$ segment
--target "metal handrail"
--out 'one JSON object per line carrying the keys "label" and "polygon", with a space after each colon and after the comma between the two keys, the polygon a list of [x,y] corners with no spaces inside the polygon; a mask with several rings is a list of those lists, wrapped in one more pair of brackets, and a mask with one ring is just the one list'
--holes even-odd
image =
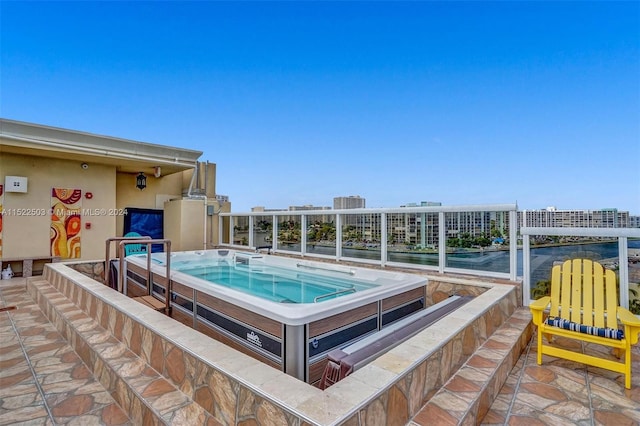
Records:
{"label": "metal handrail", "polygon": [[328,268],[309,265],[304,264],[300,263],[295,264],[299,268],[305,268],[317,270],[321,270],[333,272],[346,274],[350,275],[354,275],[356,273],[352,270],[347,271],[337,270],[332,268]]}
{"label": "metal handrail", "polygon": [[317,303],[318,300],[336,295],[344,293],[351,293],[356,292],[356,288],[351,288],[349,289],[339,290],[335,292],[329,293],[323,295],[317,296],[314,299],[314,303]]}
{"label": "metal handrail", "polygon": [[125,258],[124,253],[124,249],[127,244],[142,244],[146,245],[147,263],[147,291],[148,295],[152,295],[153,286],[151,264],[151,245],[161,243],[164,245],[166,258],[166,272],[167,286],[165,296],[165,314],[169,315],[171,310],[170,301],[171,303],[172,285],[170,274],[171,240],[165,239],[156,239],[138,238],[136,239],[130,239],[119,241],[119,268],[118,291],[122,293],[123,292],[125,276],[124,275],[124,262]]}
{"label": "metal handrail", "polygon": [[149,236],[135,236],[131,237],[112,237],[107,239],[106,242],[105,267],[105,275],[104,282],[105,280],[105,285],[110,286],[110,261],[111,243],[115,241],[132,240],[139,240],[141,239],[148,240],[152,238]]}

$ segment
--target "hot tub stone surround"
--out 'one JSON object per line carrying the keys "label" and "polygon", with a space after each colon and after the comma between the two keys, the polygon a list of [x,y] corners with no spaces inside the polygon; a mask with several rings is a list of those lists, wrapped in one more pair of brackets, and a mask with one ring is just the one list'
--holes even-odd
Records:
{"label": "hot tub stone surround", "polygon": [[[204,412],[195,417],[225,424],[271,420],[281,424],[301,425],[368,424],[386,419],[386,424],[406,424],[450,379],[505,321],[511,317],[517,306],[515,286],[483,284],[481,293],[471,302],[325,391],[321,391],[210,339],[204,339],[201,334],[112,290],[63,264],[51,264],[46,267],[44,278],[69,300],[64,304],[79,308],[83,314],[96,321],[104,331],[97,340],[106,339],[111,335],[123,345],[99,345],[91,339],[73,346],[86,357],[96,359],[92,368],[96,377],[108,377],[109,389],[130,378],[126,369],[115,376],[102,372],[105,367],[93,353],[98,350],[106,353],[113,347],[131,351],[137,359],[133,364],[147,366],[140,371],[154,370],[166,383],[153,388],[151,395],[161,395],[165,386],[175,388],[195,405],[187,404],[195,414],[200,406]],[[57,312],[56,324],[70,331],[65,334],[71,343],[74,339],[70,327],[82,328],[82,323],[74,323],[71,317],[61,320],[67,314],[65,310]],[[41,296],[38,300],[42,307],[53,306],[57,300]],[[32,282],[29,286],[31,292],[38,294],[38,287]],[[449,292],[443,283],[439,288],[444,295]],[[177,403],[169,399],[163,402],[169,405]],[[51,315],[52,308],[42,309]]]}
{"label": "hot tub stone surround", "polygon": [[104,269],[105,261],[82,261],[84,262],[66,263],[69,267],[99,282],[105,282]]}

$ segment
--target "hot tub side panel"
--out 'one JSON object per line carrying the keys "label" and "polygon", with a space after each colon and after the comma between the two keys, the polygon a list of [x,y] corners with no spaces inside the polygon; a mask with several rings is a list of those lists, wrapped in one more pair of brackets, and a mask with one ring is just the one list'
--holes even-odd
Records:
{"label": "hot tub side panel", "polygon": [[333,349],[370,334],[378,330],[378,301],[351,310],[309,323],[306,330],[307,338],[307,355],[308,361],[307,382],[316,385],[320,382],[327,361],[326,354]]}
{"label": "hot tub side panel", "polygon": [[380,329],[385,327],[400,319],[426,308],[426,285],[403,293],[383,299],[380,303]]}
{"label": "hot tub side panel", "polygon": [[196,291],[196,308],[197,312],[195,329],[240,351],[283,371],[284,345],[284,324],[248,310],[229,303],[221,299],[200,291]]}

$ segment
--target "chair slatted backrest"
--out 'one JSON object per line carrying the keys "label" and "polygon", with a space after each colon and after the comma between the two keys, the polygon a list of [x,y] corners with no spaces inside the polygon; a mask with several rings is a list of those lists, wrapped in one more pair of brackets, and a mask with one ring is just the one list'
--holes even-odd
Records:
{"label": "chair slatted backrest", "polygon": [[588,326],[617,328],[616,312],[618,304],[615,272],[611,270],[605,270],[601,264],[588,259],[573,259],[552,267],[551,301],[550,316],[557,317]]}
{"label": "chair slatted backrest", "polygon": [[[146,247],[141,244],[137,243],[133,244],[126,244],[125,247],[125,256],[128,256],[133,254],[137,254],[146,253]],[[133,231],[126,234],[125,237],[141,237],[140,233],[134,232]]]}

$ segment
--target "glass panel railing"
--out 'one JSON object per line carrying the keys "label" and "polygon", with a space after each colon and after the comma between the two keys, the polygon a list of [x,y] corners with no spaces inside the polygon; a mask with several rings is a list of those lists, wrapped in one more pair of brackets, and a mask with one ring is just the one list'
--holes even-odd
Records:
{"label": "glass panel railing", "polygon": [[380,261],[381,233],[380,214],[341,214],[342,234],[342,257],[348,258]]}
{"label": "glass panel railing", "polygon": [[509,273],[510,268],[509,247],[509,242],[508,238],[509,232],[508,216],[506,212],[494,211],[461,211],[459,212],[449,212],[445,214],[446,258],[446,266],[450,268]]}
{"label": "glass panel railing", "polygon": [[412,212],[410,213],[388,213],[387,218],[387,261],[389,262],[430,266],[439,266],[439,238],[438,213]]}
{"label": "glass panel railing", "polygon": [[249,217],[241,216],[233,216],[233,227],[232,244],[236,245],[249,246]]}
{"label": "glass panel railing", "polygon": [[[518,264],[515,230],[509,227],[510,220],[517,224],[517,207],[513,205],[483,205],[458,208],[441,206],[412,206],[389,209],[353,209],[331,210],[254,212],[241,214],[221,213],[220,218],[229,217],[232,222],[230,244],[236,246],[247,246],[251,249],[270,246],[276,251],[298,253],[304,256],[333,258],[338,261],[343,259],[394,266],[435,268],[441,272],[468,272],[517,280]],[[229,243],[223,239],[221,244]]]}
{"label": "glass panel railing", "polygon": [[616,274],[619,287],[619,303],[640,316],[640,304],[638,300],[640,293],[638,286],[640,279],[640,229],[632,228],[600,228],[586,227],[582,228],[560,227],[522,227],[520,231],[523,237],[523,257],[522,262],[524,283],[523,302],[526,304],[547,294],[550,289],[551,267],[568,259],[585,258],[599,262],[607,269],[613,270]]}
{"label": "glass panel railing", "polygon": [[301,240],[302,236],[301,231],[301,216],[293,215],[295,216],[279,216],[278,218],[277,234],[278,242],[277,246],[279,250],[301,253]]}
{"label": "glass panel railing", "polygon": [[273,217],[264,215],[262,216],[255,216],[253,222],[253,233],[252,235],[253,247],[264,247],[272,245],[273,225]]}
{"label": "glass panel railing", "polygon": [[573,259],[588,259],[599,262],[607,269],[612,269],[618,274],[619,267],[618,244],[617,239],[597,237],[558,236],[532,235],[530,239],[531,253],[531,287],[530,296],[532,300],[549,295],[551,270],[554,265]]}
{"label": "glass panel railing", "polygon": [[323,214],[321,215],[307,215],[307,221],[306,248],[306,253],[325,256],[336,256],[336,214]]}

